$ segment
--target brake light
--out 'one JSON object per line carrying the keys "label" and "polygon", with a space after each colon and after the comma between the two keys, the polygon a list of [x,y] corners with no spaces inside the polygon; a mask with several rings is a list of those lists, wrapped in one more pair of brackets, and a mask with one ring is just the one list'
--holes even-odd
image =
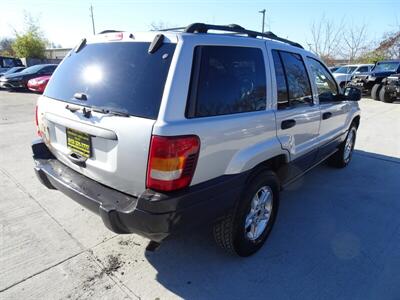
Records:
{"label": "brake light", "polygon": [[160,136],[152,136],[150,147],[150,152],[148,165],[146,185],[149,188],[160,191],[169,191],[181,189],[190,185],[196,166],[200,148],[200,141],[198,137],[193,135],[191,136],[176,136],[172,137]]}
{"label": "brake light", "polygon": [[35,122],[37,130],[38,137],[39,135],[41,138],[42,134],[40,130],[39,130],[38,115],[38,107],[36,104],[35,113]]}
{"label": "brake light", "polygon": [[104,34],[104,36],[107,40],[111,41],[122,40],[123,38],[123,32],[112,32],[114,33],[110,33]]}

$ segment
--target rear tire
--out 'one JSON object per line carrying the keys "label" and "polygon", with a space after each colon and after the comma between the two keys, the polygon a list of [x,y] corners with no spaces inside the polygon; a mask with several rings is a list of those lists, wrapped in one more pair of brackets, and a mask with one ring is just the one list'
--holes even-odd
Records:
{"label": "rear tire", "polygon": [[335,153],[328,159],[328,163],[332,166],[338,168],[344,168],[350,163],[352,156],[355,144],[356,139],[357,129],[356,125],[354,123],[351,125],[345,140],[343,141],[339,147],[339,150]]}
{"label": "rear tire", "polygon": [[373,88],[372,86],[371,94],[371,98],[375,100],[379,100],[379,93],[381,89],[382,85],[380,84],[374,84]]}
{"label": "rear tire", "polygon": [[269,235],[275,222],[279,204],[279,186],[277,177],[273,171],[261,171],[250,178],[244,189],[235,209],[229,213],[214,225],[214,237],[217,244],[227,252],[243,257],[249,256],[255,253],[263,246]]}
{"label": "rear tire", "polygon": [[382,86],[381,90],[380,88],[379,97],[380,101],[387,103],[393,103],[396,99],[396,98],[392,96],[386,91],[386,87],[384,86]]}

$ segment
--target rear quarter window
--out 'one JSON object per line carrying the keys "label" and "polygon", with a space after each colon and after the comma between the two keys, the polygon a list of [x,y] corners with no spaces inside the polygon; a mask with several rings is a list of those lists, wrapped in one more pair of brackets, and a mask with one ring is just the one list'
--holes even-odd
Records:
{"label": "rear quarter window", "polygon": [[262,50],[257,48],[225,46],[196,46],[194,53],[194,58],[188,103],[186,115],[189,118],[214,116],[232,114],[255,111],[265,110],[266,106],[266,82],[265,67]]}
{"label": "rear quarter window", "polygon": [[[156,119],[158,115],[162,96],[171,61],[176,44],[165,43],[153,54],[148,54],[149,42],[110,42],[108,43],[88,44],[77,53],[72,51],[56,69],[45,91],[45,96],[58,100],[89,106],[107,108],[145,118]],[[75,93],[82,93],[87,96],[87,100],[83,102],[74,98]]]}

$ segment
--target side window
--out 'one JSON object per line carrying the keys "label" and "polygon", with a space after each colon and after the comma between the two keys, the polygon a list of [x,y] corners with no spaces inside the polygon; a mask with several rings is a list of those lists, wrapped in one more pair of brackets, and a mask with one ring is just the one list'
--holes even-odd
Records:
{"label": "side window", "polygon": [[275,69],[278,93],[278,109],[283,109],[287,107],[293,107],[307,105],[312,105],[312,94],[311,87],[307,72],[302,58],[299,54],[283,51],[272,50]]}
{"label": "side window", "polygon": [[278,102],[278,109],[283,109],[289,107],[289,102],[288,95],[286,78],[285,73],[280,56],[278,51],[274,50],[273,49],[272,54],[274,63],[276,79],[277,88]]}
{"label": "side window", "polygon": [[14,66],[23,66],[23,65],[20,59],[14,59]]}
{"label": "side window", "polygon": [[335,101],[338,94],[337,86],[334,79],[325,67],[318,61],[312,58],[308,58],[309,65],[312,71],[312,76],[317,88],[319,99],[320,102],[324,102]]}
{"label": "side window", "polygon": [[312,95],[310,83],[304,63],[301,56],[299,54],[281,51],[280,53],[285,70],[288,86],[290,106],[308,105],[312,104]]}
{"label": "side window", "polygon": [[14,67],[14,60],[11,58],[4,58],[3,61],[3,65],[5,68],[9,68]]}
{"label": "side window", "polygon": [[55,66],[47,66],[45,67],[39,71],[39,74],[50,74],[54,72],[55,68]]}
{"label": "side window", "polygon": [[217,46],[198,46],[195,49],[187,112],[187,118],[213,116],[246,112],[265,110],[266,106],[266,79],[264,61],[262,51],[256,48]]}
{"label": "side window", "polygon": [[368,67],[366,66],[362,67],[361,67],[356,71],[359,72],[368,72]]}

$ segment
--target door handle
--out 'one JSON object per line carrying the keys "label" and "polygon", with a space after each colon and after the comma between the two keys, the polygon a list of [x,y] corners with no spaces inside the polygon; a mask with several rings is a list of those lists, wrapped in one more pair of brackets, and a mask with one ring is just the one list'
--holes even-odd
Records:
{"label": "door handle", "polygon": [[288,119],[290,120],[285,120],[281,122],[281,129],[283,130],[291,128],[295,126],[296,125],[296,121],[293,119]]}
{"label": "door handle", "polygon": [[322,114],[322,119],[324,120],[328,119],[332,117],[332,113],[330,112],[326,112]]}

